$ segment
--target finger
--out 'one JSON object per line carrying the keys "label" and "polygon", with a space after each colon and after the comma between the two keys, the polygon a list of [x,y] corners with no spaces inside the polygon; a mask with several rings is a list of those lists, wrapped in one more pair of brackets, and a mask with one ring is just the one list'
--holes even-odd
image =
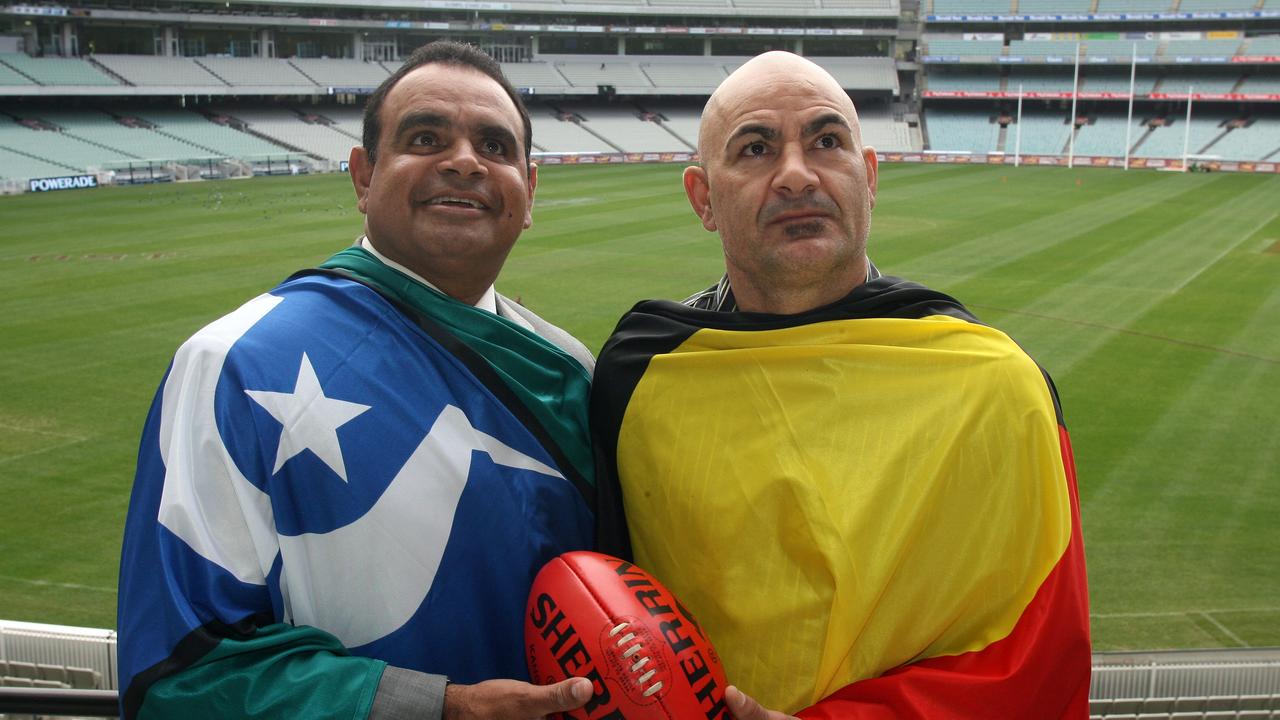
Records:
{"label": "finger", "polygon": [[540,689],[544,691],[545,707],[542,714],[549,714],[579,709],[586,704],[593,694],[593,685],[591,681],[582,677],[574,677],[552,685],[544,686]]}
{"label": "finger", "polygon": [[725,690],[724,698],[735,720],[765,720],[766,716],[764,708],[751,698],[734,686],[730,685]]}

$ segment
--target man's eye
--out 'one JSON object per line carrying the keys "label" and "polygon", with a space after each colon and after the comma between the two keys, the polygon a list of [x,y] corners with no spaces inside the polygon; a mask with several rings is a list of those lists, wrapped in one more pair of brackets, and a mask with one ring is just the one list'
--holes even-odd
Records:
{"label": "man's eye", "polygon": [[823,149],[830,149],[838,147],[840,144],[839,139],[833,135],[825,135],[818,138],[816,145],[817,147]]}
{"label": "man's eye", "polygon": [[501,155],[505,153],[505,146],[497,140],[488,139],[483,141],[482,142],[481,147],[483,151],[490,154]]}
{"label": "man's eye", "polygon": [[415,136],[411,141],[411,145],[424,146],[434,146],[438,144],[436,136],[431,133],[423,133]]}
{"label": "man's eye", "polygon": [[767,148],[765,144],[760,142],[754,142],[745,146],[742,152],[743,156],[754,157],[758,157],[763,155],[767,152]]}

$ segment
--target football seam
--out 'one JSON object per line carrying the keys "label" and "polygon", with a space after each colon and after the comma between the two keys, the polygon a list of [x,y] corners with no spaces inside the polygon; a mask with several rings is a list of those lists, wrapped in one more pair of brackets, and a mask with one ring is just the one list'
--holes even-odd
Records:
{"label": "football seam", "polygon": [[[583,588],[585,589],[592,600],[605,617],[607,621],[612,622],[613,618],[604,604],[598,596],[595,590],[590,584],[586,582],[583,576],[574,565],[559,558],[573,574]],[[670,720],[676,720],[661,699],[657,699],[656,705],[660,708],[665,716]]]}

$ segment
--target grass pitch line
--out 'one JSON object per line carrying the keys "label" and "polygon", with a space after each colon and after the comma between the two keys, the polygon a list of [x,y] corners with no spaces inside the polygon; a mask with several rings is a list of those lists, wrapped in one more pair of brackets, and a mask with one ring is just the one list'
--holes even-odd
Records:
{"label": "grass pitch line", "polygon": [[1211,260],[1202,265],[1197,271],[1174,287],[1169,293],[1176,294],[1201,275],[1205,271],[1219,262],[1228,254],[1236,249],[1259,232],[1279,216],[1280,212],[1274,212],[1248,232],[1242,235],[1240,239],[1230,245],[1219,253]]}
{"label": "grass pitch line", "polygon": [[1201,612],[1198,615],[1206,620],[1228,637],[1243,647],[1250,647],[1250,645],[1209,614]]}
{"label": "grass pitch line", "polygon": [[1139,618],[1182,617],[1194,615],[1223,614],[1238,614],[1271,613],[1280,612],[1280,607],[1262,607],[1254,608],[1217,609],[1189,611],[1137,612],[1107,613],[1091,613],[1089,617],[1100,619]]}
{"label": "grass pitch line", "polygon": [[70,590],[84,590],[96,592],[109,593],[113,595],[117,594],[117,589],[113,587],[105,587],[88,585],[73,583],[63,583],[46,580],[23,578],[5,575],[0,575],[0,581],[11,582],[40,587],[56,588]]}
{"label": "grass pitch line", "polygon": [[0,465],[37,455],[68,447],[88,441],[91,437],[85,437],[75,438],[43,448],[38,449],[18,454],[0,458]]}

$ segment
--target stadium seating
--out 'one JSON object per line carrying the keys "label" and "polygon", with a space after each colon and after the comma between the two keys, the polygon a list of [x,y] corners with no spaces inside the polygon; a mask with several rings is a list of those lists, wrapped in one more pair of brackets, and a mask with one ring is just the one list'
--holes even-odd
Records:
{"label": "stadium seating", "polygon": [[703,62],[685,63],[662,63],[652,62],[640,64],[640,70],[652,83],[657,89],[672,88],[705,88],[709,91],[714,90],[727,75],[721,65]]}
{"label": "stadium seating", "polygon": [[104,74],[87,61],[73,58],[34,58],[22,53],[0,53],[0,62],[30,78],[40,85],[103,86],[119,85],[114,79]]}
{"label": "stadium seating", "polygon": [[[1170,125],[1155,128],[1132,153],[1137,157],[1160,158],[1182,158],[1185,143],[1188,154],[1198,154],[1202,148],[1211,142],[1226,130],[1221,126],[1227,118],[1218,112],[1206,116],[1193,118],[1190,127],[1190,133],[1183,117],[1170,117]],[[1141,130],[1144,135],[1148,131],[1144,126]],[[1135,142],[1141,135],[1135,132]]]}
{"label": "stadium seating", "polygon": [[5,134],[0,131],[0,179],[11,180],[23,180],[35,178],[63,176],[73,172],[79,172],[81,168],[56,163],[22,154],[3,145],[6,140]]}
{"label": "stadium seating", "polygon": [[529,108],[531,119],[534,146],[546,152],[559,153],[606,153],[617,152],[615,148],[573,122],[559,120],[555,110],[547,106],[532,104]]}
{"label": "stadium seating", "polygon": [[538,93],[551,93],[564,92],[570,87],[570,83],[564,76],[560,74],[552,64],[545,62],[530,62],[528,63],[501,63],[504,73],[513,85],[518,88],[529,88]]}
{"label": "stadium seating", "polygon": [[1256,120],[1249,126],[1232,130],[1208,148],[1204,149],[1203,154],[1220,157],[1225,160],[1247,160],[1280,159],[1280,118],[1262,118]]}
{"label": "stadium seating", "polygon": [[210,156],[210,151],[145,127],[130,127],[117,121],[112,116],[98,112],[40,112],[39,118],[62,127],[65,134],[96,144],[108,147],[144,160],[181,160]]}
{"label": "stadium seating", "polygon": [[696,148],[700,126],[701,116],[701,104],[695,105],[685,103],[679,104],[669,103],[645,103],[645,109],[661,115],[665,126],[690,145]]}
{"label": "stadium seating", "polygon": [[1164,93],[1186,93],[1190,88],[1199,93],[1232,93],[1242,77],[1241,71],[1237,69],[1231,70],[1207,70],[1197,71],[1181,70],[1162,79],[1159,84],[1157,90]]}
{"label": "stadium seating", "polygon": [[691,149],[657,123],[641,120],[637,108],[628,105],[606,106],[591,104],[572,103],[561,105],[561,110],[577,114],[582,119],[583,125],[608,140],[610,144],[628,152],[657,152],[678,150],[687,151]]}
{"label": "stadium seating", "polygon": [[16,123],[0,125],[0,147],[5,147],[48,162],[81,171],[139,160],[137,156],[115,149],[93,144],[66,133],[46,130],[35,130]]}
{"label": "stadium seating", "polygon": [[334,162],[348,159],[352,147],[360,144],[359,135],[353,136],[344,132],[337,126],[321,122],[307,123],[297,112],[282,108],[221,110],[220,114],[232,117],[247,124],[251,130],[267,136],[285,145],[296,147],[309,153]]}
{"label": "stadium seating", "polygon": [[93,57],[96,62],[135,86],[163,86],[226,87],[226,83],[190,58],[101,54]]}
{"label": "stadium seating", "polygon": [[913,141],[909,126],[904,122],[895,121],[888,110],[864,107],[859,109],[862,142],[882,152],[908,152],[921,150]]}
{"label": "stadium seating", "polygon": [[927,89],[933,91],[997,91],[1001,89],[1001,80],[998,68],[986,68],[970,66],[952,67],[940,67],[932,68],[926,77]]}
{"label": "stadium seating", "polygon": [[[1077,46],[1083,44],[1073,40],[1011,40],[1008,55],[1015,56],[1040,57],[1051,55],[1074,58]],[[1083,46],[1080,51],[1083,55]]]}
{"label": "stadium seating", "polygon": [[309,59],[295,58],[287,62],[316,84],[322,87],[352,88],[357,87],[375,87],[389,76],[390,72],[379,63],[348,59]]}
{"label": "stadium seating", "polygon": [[1098,0],[1097,13],[1144,13],[1169,12],[1173,9],[1174,0]]}
{"label": "stadium seating", "polygon": [[976,110],[962,109],[951,109],[932,112],[927,116],[927,125],[930,149],[936,151],[966,152],[982,154],[996,151],[1000,127],[993,119],[995,112],[989,109]]}
{"label": "stadium seating", "polygon": [[1063,111],[1024,108],[1021,120],[1021,135],[1019,139],[1018,124],[1010,125],[1005,146],[1006,153],[1013,154],[1017,149],[1021,154],[1040,155],[1062,155],[1069,139],[1071,126],[1067,121],[1067,113]]}
{"label": "stadium seating", "polygon": [[[1106,92],[1127,94],[1130,89],[1130,73],[1128,69],[1122,70],[1110,70],[1091,67],[1087,69],[1082,68],[1081,81],[1081,92]],[[1149,94],[1155,86],[1159,76],[1147,70],[1139,70],[1133,78],[1133,86],[1135,93],[1139,96]]]}
{"label": "stadium seating", "polygon": [[[1105,156],[1120,157],[1126,154],[1125,141],[1127,122],[1127,114],[1117,111],[1099,111],[1093,117],[1093,121],[1081,127],[1077,133],[1074,150],[1076,155],[1089,156]],[[1130,142],[1135,142],[1141,133],[1134,132],[1130,134]]]}
{"label": "stadium seating", "polygon": [[260,156],[282,156],[290,151],[249,134],[212,122],[199,114],[183,111],[166,111],[146,110],[138,115],[155,124],[159,130],[206,149],[212,154],[238,158],[250,158]]}
{"label": "stadium seating", "polygon": [[0,63],[0,87],[7,86],[14,86],[35,85],[34,81],[6,64]]}
{"label": "stadium seating", "polygon": [[265,86],[287,88],[296,91],[313,92],[318,90],[315,84],[286,60],[277,59],[222,57],[201,57],[196,62],[232,86]]}
{"label": "stadium seating", "polygon": [[1089,13],[1092,6],[1092,0],[1017,0],[1017,12],[1023,14],[1080,13]]}
{"label": "stadium seating", "polygon": [[1242,93],[1263,93],[1280,94],[1280,73],[1263,70],[1259,70],[1244,79],[1237,90]]}
{"label": "stadium seating", "polygon": [[1003,42],[999,40],[967,40],[955,38],[926,37],[924,39],[924,54],[936,56],[989,57],[1001,55],[1004,48]]}
{"label": "stadium seating", "polygon": [[1155,40],[1088,40],[1083,43],[1082,53],[1088,56],[1110,57],[1120,59],[1128,59],[1133,56],[1135,49],[1138,57],[1150,57],[1156,55],[1159,47],[1159,42]]}
{"label": "stadium seating", "polygon": [[1019,67],[1011,69],[1007,84],[1008,92],[1016,92],[1021,84],[1023,92],[1065,92],[1069,93],[1073,91],[1074,74],[1070,69],[1052,68]]}
{"label": "stadium seating", "polygon": [[1245,55],[1280,55],[1280,36],[1266,36],[1250,38],[1246,41],[1241,53]]}
{"label": "stadium seating", "polygon": [[1180,0],[1178,10],[1182,12],[1208,12],[1231,11],[1246,11],[1255,9],[1257,5],[1257,0]]}
{"label": "stadium seating", "polygon": [[595,88],[600,85],[613,85],[619,93],[624,93],[633,88],[651,89],[654,85],[640,70],[636,62],[611,60],[601,61],[560,60],[554,63],[556,68],[574,87]]}
{"label": "stadium seating", "polygon": [[933,7],[933,12],[937,14],[1006,14],[1012,11],[1012,3],[1006,0],[934,0]]}
{"label": "stadium seating", "polygon": [[1165,40],[1163,53],[1166,57],[1189,56],[1231,56],[1236,54],[1243,42],[1238,39],[1201,39],[1197,40]]}
{"label": "stadium seating", "polygon": [[898,79],[893,61],[887,58],[819,58],[815,61],[829,72],[843,88],[859,90],[888,90],[896,94],[899,90]]}

